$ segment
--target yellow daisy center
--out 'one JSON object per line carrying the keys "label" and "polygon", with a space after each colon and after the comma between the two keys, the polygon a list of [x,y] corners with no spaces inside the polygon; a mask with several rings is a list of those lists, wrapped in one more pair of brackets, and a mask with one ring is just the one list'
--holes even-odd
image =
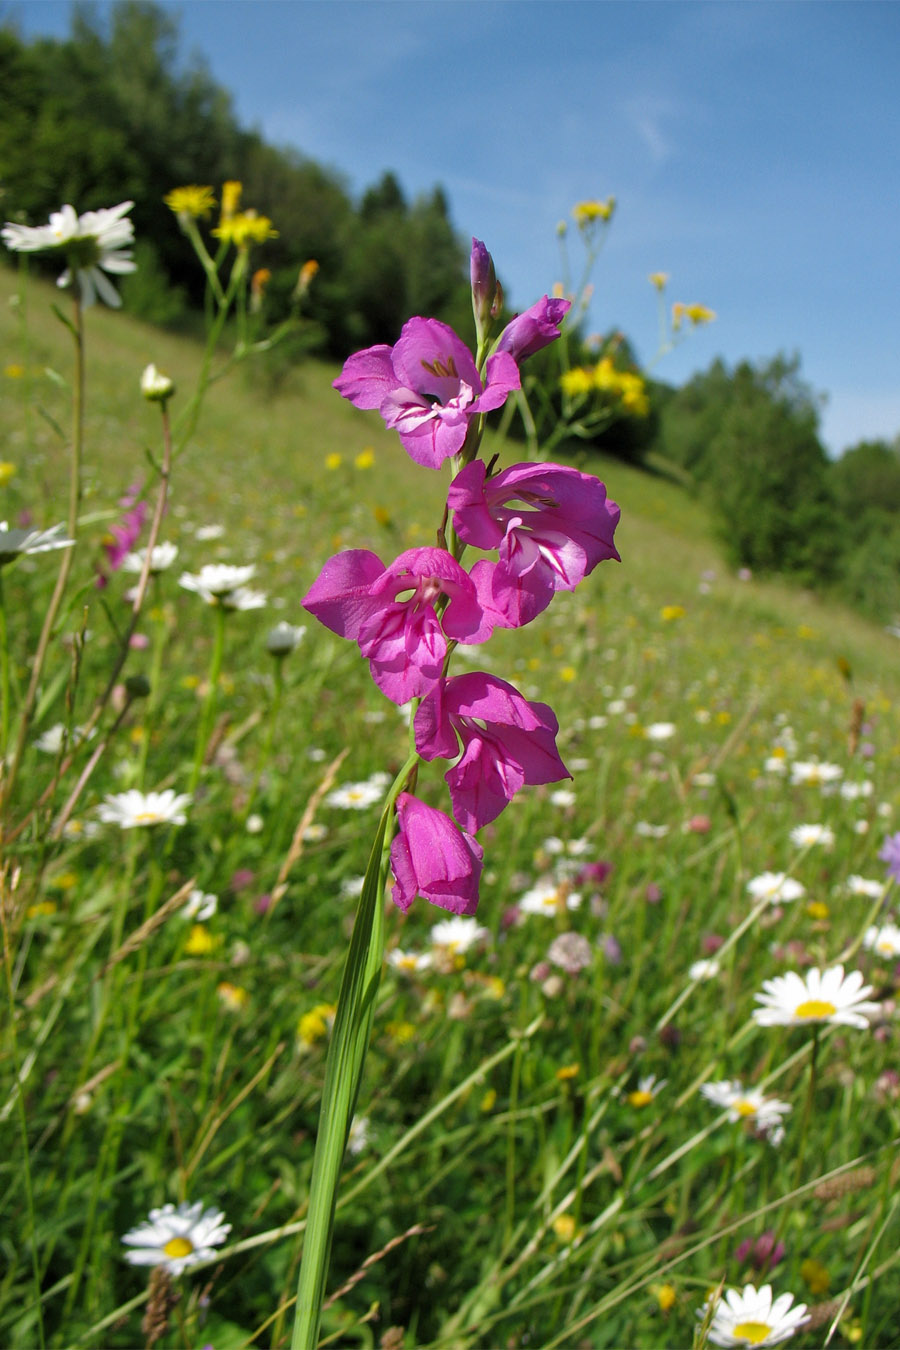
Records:
{"label": "yellow daisy center", "polygon": [[170,1239],[164,1244],[163,1251],[167,1257],[174,1259],[182,1258],[190,1255],[194,1250],[194,1246],[188,1237],[178,1236]]}
{"label": "yellow daisy center", "polygon": [[159,813],[152,811],[143,811],[135,814],[134,819],[135,824],[145,824],[149,825],[159,823],[160,819]]}
{"label": "yellow daisy center", "polygon": [[733,1103],[733,1108],[740,1117],[748,1117],[753,1116],[756,1112],[756,1108],[754,1104],[744,1098]]}
{"label": "yellow daisy center", "polygon": [[772,1327],[762,1322],[748,1321],[736,1325],[733,1330],[732,1335],[753,1345],[762,1344],[772,1332]]}
{"label": "yellow daisy center", "polygon": [[627,1099],[630,1105],[634,1107],[643,1107],[649,1104],[653,1099],[653,1094],[646,1090],[635,1090],[629,1094]]}
{"label": "yellow daisy center", "polygon": [[837,1010],[836,1006],[832,1003],[824,1000],[810,999],[797,1006],[794,1013],[796,1017],[807,1019],[825,1019],[835,1014]]}

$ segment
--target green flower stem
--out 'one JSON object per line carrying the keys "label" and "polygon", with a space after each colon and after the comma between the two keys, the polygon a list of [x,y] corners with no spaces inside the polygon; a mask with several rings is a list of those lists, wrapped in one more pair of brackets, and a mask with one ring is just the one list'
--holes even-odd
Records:
{"label": "green flower stem", "polygon": [[262,752],[255,776],[247,798],[242,817],[245,821],[250,814],[258,792],[261,781],[271,759],[275,733],[282,701],[284,684],[283,672],[284,656],[279,655],[274,658],[274,685],[272,697],[269,704],[267,725]]}
{"label": "green flower stem", "polygon": [[299,1279],[292,1350],[316,1350],[328,1270],[339,1179],[346,1141],[358,1094],[370,1033],[383,959],[384,921],[382,897],[388,866],[388,848],[392,827],[394,802],[418,764],[419,755],[411,754],[398,774],[388,794],[371,851],[344,970],[327,1063],[311,1183],[304,1248]]}
{"label": "green flower stem", "polygon": [[9,704],[10,684],[8,638],[3,577],[3,569],[0,565],[0,763],[5,759],[9,730]]}
{"label": "green flower stem", "polygon": [[207,681],[207,690],[199,723],[192,771],[188,791],[193,793],[199,780],[212,728],[218,682],[220,677],[224,654],[226,611],[221,602],[215,605],[215,631],[210,666]]}
{"label": "green flower stem", "polygon": [[797,1151],[795,1182],[795,1187],[799,1188],[803,1183],[803,1177],[806,1145],[813,1108],[817,1083],[817,1064],[819,1044],[819,1033],[820,1029],[817,1024],[813,1029],[810,1056],[808,1088],[804,1108]]}
{"label": "green flower stem", "polygon": [[4,885],[0,900],[0,922],[2,926],[3,948],[3,964],[9,1008],[10,1037],[17,1109],[22,1147],[22,1175],[24,1184],[28,1219],[27,1245],[30,1249],[39,1344],[42,1350],[45,1344],[45,1340],[41,1299],[41,1278],[37,1247],[37,1233],[34,1198],[30,1162],[30,1156],[24,1084],[20,1079],[21,1067],[16,1027],[17,1017],[13,987],[12,959],[6,917],[8,912],[7,899]]}
{"label": "green flower stem", "polygon": [[206,345],[204,349],[198,381],[190,402],[177,419],[174,429],[175,444],[173,456],[176,460],[183,452],[194,434],[204,399],[212,378],[211,372],[212,362],[228,316],[244,272],[241,268],[235,265],[232,270],[227,291],[219,302],[218,310],[209,328]]}
{"label": "green flower stem", "polygon": [[[21,763],[34,711],[46,655],[73,563],[74,547],[64,549],[55,586],[45,618],[32,665],[31,675],[21,714],[15,750],[0,791],[0,808],[10,800]],[[73,391],[72,429],[67,530],[69,538],[76,539],[81,493],[81,473],[84,430],[85,367],[83,318],[80,298],[77,287],[74,292],[72,323],[67,325],[72,333],[75,347],[75,365]]]}

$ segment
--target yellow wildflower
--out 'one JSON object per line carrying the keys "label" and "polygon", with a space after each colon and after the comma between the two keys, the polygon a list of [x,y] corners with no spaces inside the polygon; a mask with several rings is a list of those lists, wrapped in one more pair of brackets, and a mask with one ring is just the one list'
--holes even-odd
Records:
{"label": "yellow wildflower", "polygon": [[246,989],[223,980],[217,987],[217,993],[223,1005],[231,1011],[239,1011],[247,1004],[248,996]]}
{"label": "yellow wildflower", "polygon": [[17,466],[10,462],[4,461],[0,461],[0,487],[9,482],[15,475],[17,471]]}
{"label": "yellow wildflower", "polygon": [[325,1036],[333,1023],[336,1010],[335,1005],[325,1003],[316,1005],[310,1010],[301,1016],[298,1022],[297,1035],[299,1041],[303,1047],[308,1048]]}
{"label": "yellow wildflower", "polygon": [[407,1044],[416,1038],[416,1029],[414,1024],[408,1021],[401,1021],[389,1022],[386,1027],[386,1032],[396,1045],[400,1045]]}
{"label": "yellow wildflower", "polygon": [[823,921],[828,918],[830,913],[827,903],[820,901],[810,901],[806,907],[806,913],[812,919],[818,921]]}
{"label": "yellow wildflower", "polygon": [[270,218],[259,214],[254,210],[248,210],[226,218],[223,213],[219,226],[211,232],[217,237],[235,245],[238,250],[247,250],[251,243],[260,244],[278,236],[278,232],[273,226]]}
{"label": "yellow wildflower", "polygon": [[660,1310],[666,1315],[675,1304],[677,1300],[677,1292],[673,1285],[667,1283],[657,1286],[654,1290]]}
{"label": "yellow wildflower", "polygon": [[342,456],[336,452],[330,452],[325,458],[325,467],[329,470],[333,471],[339,468],[342,462]]}
{"label": "yellow wildflower", "polygon": [[175,188],[164,197],[165,204],[178,216],[195,219],[208,217],[215,205],[213,190],[210,186],[189,185]]}
{"label": "yellow wildflower", "polygon": [[56,876],[50,883],[56,889],[65,891],[74,887],[77,883],[77,874],[73,871],[64,871]]}
{"label": "yellow wildflower", "polygon": [[598,220],[609,222],[615,208],[616,201],[615,196],[611,196],[604,201],[596,200],[588,200],[577,203],[572,210],[572,215],[579,227],[583,229],[593,224]]}
{"label": "yellow wildflower", "polygon": [[569,683],[574,681],[577,677],[577,672],[575,668],[571,666],[564,666],[559,673],[561,679],[565,682]]}
{"label": "yellow wildflower", "polygon": [[679,302],[674,302],[672,312],[672,326],[675,331],[680,329],[685,320],[695,326],[714,321],[717,317],[714,311],[701,304],[686,304]]}
{"label": "yellow wildflower", "polygon": [[802,1262],[800,1268],[800,1274],[813,1296],[819,1296],[827,1293],[830,1289],[831,1279],[828,1271],[822,1263],[810,1257]]}
{"label": "yellow wildflower", "polygon": [[26,917],[30,919],[41,917],[49,917],[55,914],[57,910],[57,906],[55,902],[48,900],[29,906],[26,911]]}
{"label": "yellow wildflower", "polygon": [[480,1104],[480,1110],[484,1113],[488,1113],[493,1110],[497,1099],[497,1091],[492,1088],[485,1092]]}
{"label": "yellow wildflower", "polygon": [[191,928],[185,946],[185,952],[190,955],[201,956],[208,955],[215,949],[216,941],[204,924],[193,924]]}
{"label": "yellow wildflower", "polygon": [[241,182],[234,180],[230,180],[223,183],[222,197],[221,220],[230,220],[237,212],[243,188]]}
{"label": "yellow wildflower", "polygon": [[570,1080],[576,1077],[580,1071],[580,1063],[572,1063],[561,1067],[557,1070],[555,1076],[558,1081],[562,1082]]}
{"label": "yellow wildflower", "polygon": [[365,470],[370,468],[374,465],[375,459],[374,451],[371,447],[367,447],[355,457],[355,465],[358,469]]}
{"label": "yellow wildflower", "polygon": [[387,509],[377,504],[373,509],[373,516],[376,522],[383,527],[387,527],[391,521],[391,516]]}
{"label": "yellow wildflower", "polygon": [[295,299],[301,299],[308,291],[311,283],[319,269],[319,263],[314,259],[309,259],[304,263],[300,269],[294,292]]}
{"label": "yellow wildflower", "polygon": [[17,363],[11,363],[4,366],[4,374],[7,378],[14,379],[19,379],[23,377],[25,373],[25,367]]}
{"label": "yellow wildflower", "polygon": [[682,618],[686,615],[686,609],[681,605],[675,604],[673,605],[666,605],[661,608],[660,612],[660,616],[663,621],[670,622]]}
{"label": "yellow wildflower", "polygon": [[567,1244],[571,1242],[575,1235],[576,1227],[574,1216],[567,1214],[560,1214],[552,1222],[552,1230],[559,1241]]}
{"label": "yellow wildflower", "polygon": [[575,397],[589,393],[594,386],[592,371],[579,367],[575,367],[563,373],[560,377],[560,385],[564,393],[570,397]]}
{"label": "yellow wildflower", "polygon": [[658,291],[662,291],[665,287],[669,279],[669,274],[660,271],[649,274],[648,280]]}

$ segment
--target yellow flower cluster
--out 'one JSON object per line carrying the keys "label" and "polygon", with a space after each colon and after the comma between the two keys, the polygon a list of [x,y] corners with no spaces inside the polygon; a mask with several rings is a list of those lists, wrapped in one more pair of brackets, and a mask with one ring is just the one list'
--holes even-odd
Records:
{"label": "yellow flower cluster", "polygon": [[299,1018],[297,1029],[297,1038],[302,1048],[309,1048],[319,1040],[325,1037],[333,1023],[336,1010],[335,1005],[323,1003],[315,1006]]}
{"label": "yellow flower cluster", "polygon": [[274,229],[270,218],[259,214],[251,209],[236,213],[227,218],[223,215],[218,226],[211,231],[214,236],[233,244],[239,249],[247,249],[251,243],[261,244],[272,238],[278,237],[278,231]]}
{"label": "yellow flower cluster", "polygon": [[604,201],[596,200],[588,200],[577,203],[572,210],[572,215],[577,225],[583,229],[592,225],[599,220],[605,223],[610,220],[615,209],[616,201],[615,196],[611,196]]}
{"label": "yellow flower cluster", "polygon": [[641,376],[632,372],[618,370],[609,356],[601,358],[593,367],[576,367],[564,373],[559,380],[564,393],[571,397],[575,397],[598,391],[611,398],[620,402],[626,411],[640,417],[646,416],[650,410],[645,381]]}
{"label": "yellow flower cluster", "polygon": [[189,185],[172,189],[164,198],[165,203],[176,215],[194,218],[207,218],[216,204],[212,187],[206,186]]}
{"label": "yellow flower cluster", "polygon": [[680,302],[674,302],[672,310],[672,324],[673,330],[678,331],[686,320],[696,327],[713,321],[717,318],[715,312],[702,304],[684,304]]}
{"label": "yellow flower cluster", "polygon": [[[219,224],[211,231],[214,236],[234,245],[240,250],[247,250],[251,244],[260,244],[279,235],[269,218],[252,209],[238,210],[242,193],[242,184],[234,179],[223,183]],[[166,195],[165,202],[184,225],[193,220],[208,217],[216,203],[211,186],[188,185],[175,188]]]}

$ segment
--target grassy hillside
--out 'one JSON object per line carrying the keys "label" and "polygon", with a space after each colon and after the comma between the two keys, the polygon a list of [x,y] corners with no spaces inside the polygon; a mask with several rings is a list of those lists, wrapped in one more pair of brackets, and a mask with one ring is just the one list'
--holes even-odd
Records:
{"label": "grassy hillside", "polygon": [[[900,680],[897,639],[812,595],[726,572],[700,506],[666,480],[587,456],[621,508],[620,564],[604,563],[527,627],[454,652],[454,671],[486,668],[554,709],[571,781],[524,789],[479,835],[485,854],[475,942],[448,944],[435,926],[446,914],[418,898],[407,914],[385,903],[386,963],[377,995],[371,1048],[344,1167],[324,1329],[332,1344],[400,1350],[704,1345],[702,1306],[717,1286],[771,1283],[811,1308],[797,1344],[815,1350],[833,1321],[835,1347],[895,1345],[900,1241],[894,1143],[900,1131],[896,1068],[899,935],[867,940],[896,910],[879,853],[900,809]],[[336,548],[374,548],[385,560],[436,537],[448,476],[415,467],[377,415],[356,412],[331,389],[336,370],[311,361],[274,383],[262,364],[244,363],[216,382],[174,476],[162,537],[179,546],[177,565],[156,577],[123,673],[149,677],[138,698],[119,679],[98,731],[64,774],[51,732],[86,721],[121,644],[130,576],[116,572],[99,592],[93,576],[124,491],[140,480],[152,496],[161,418],[137,387],[150,360],[176,380],[176,418],[199,370],[199,348],[99,308],[87,312],[86,490],[75,562],[9,812],[1,883],[8,1022],[2,1043],[4,1175],[13,1241],[0,1291],[0,1344],[123,1347],[144,1343],[225,1349],[288,1344],[327,1050],[348,933],[388,777],[403,766],[409,728],[372,682],[358,651],[304,615],[301,599]],[[48,285],[30,284],[23,304],[15,274],[0,268],[4,465],[0,517],[48,526],[66,516],[72,339],[49,308],[67,299]],[[841,963],[874,987],[864,1025],[759,1026],[751,1016],[764,980]],[[167,1281],[125,1261],[123,1243],[153,1208],[190,1201],[223,1211],[228,1224],[207,1261]],[[47,552],[2,569],[13,733],[59,555]],[[267,607],[227,615],[177,583],[207,561],[253,564]],[[112,795],[165,788],[186,794],[181,822],[124,828],[104,819]],[[778,1129],[747,1101],[729,1117],[700,1087],[737,1081],[779,1107]],[[296,652],[276,664],[265,633],[279,618],[308,625]],[[421,764],[416,793],[446,811],[445,764]],[[215,902],[203,918],[183,910],[185,886]],[[796,898],[771,893],[771,872],[800,884]],[[511,463],[520,449],[492,445]]]}

